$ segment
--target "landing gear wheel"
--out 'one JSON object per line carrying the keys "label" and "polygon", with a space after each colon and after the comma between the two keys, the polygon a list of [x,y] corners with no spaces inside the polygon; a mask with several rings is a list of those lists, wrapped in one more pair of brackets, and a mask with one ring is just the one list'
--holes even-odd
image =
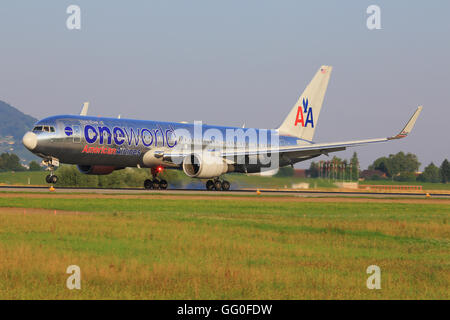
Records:
{"label": "landing gear wheel", "polygon": [[222,190],[222,183],[219,181],[215,181],[214,183],[214,187],[216,191],[218,191]]}
{"label": "landing gear wheel", "polygon": [[168,185],[167,181],[163,179],[163,180],[160,181],[159,184],[160,189],[164,190],[167,189]]}
{"label": "landing gear wheel", "polygon": [[230,183],[228,181],[224,180],[222,183],[222,190],[227,191],[230,189]]}
{"label": "landing gear wheel", "polygon": [[152,189],[156,190],[159,189],[164,190],[168,188],[168,183],[167,181],[163,179],[159,180],[157,179],[158,175],[162,172],[164,168],[161,165],[156,167],[152,167],[151,170],[152,179],[146,179],[144,183],[144,187],[147,189]]}
{"label": "landing gear wheel", "polygon": [[46,178],[46,182],[52,184],[56,184],[58,180],[58,177],[55,175],[47,175]]}
{"label": "landing gear wheel", "polygon": [[214,183],[212,180],[208,180],[206,183],[206,188],[208,191],[212,191],[215,188]]}
{"label": "landing gear wheel", "polygon": [[148,189],[152,189],[153,188],[153,184],[152,180],[148,179],[147,178],[144,182],[144,188],[150,190]]}

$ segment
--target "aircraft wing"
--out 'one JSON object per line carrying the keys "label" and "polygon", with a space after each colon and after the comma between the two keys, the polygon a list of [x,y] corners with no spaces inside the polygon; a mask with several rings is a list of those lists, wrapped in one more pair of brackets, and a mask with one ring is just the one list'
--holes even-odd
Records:
{"label": "aircraft wing", "polygon": [[[216,156],[229,158],[232,163],[234,157],[243,156],[254,156],[270,154],[278,154],[288,159],[306,159],[315,157],[320,155],[338,151],[342,151],[349,147],[389,141],[391,140],[404,138],[410,133],[423,107],[419,106],[404,128],[397,135],[389,137],[381,138],[348,141],[327,143],[315,143],[304,145],[299,145],[283,146],[267,148],[230,149],[218,150],[207,150]],[[173,150],[166,154],[162,151],[158,157],[163,157],[168,161],[172,161],[178,158],[178,162],[180,163],[184,157],[192,152],[191,150],[186,150],[182,151],[178,150]]]}
{"label": "aircraft wing", "polygon": [[286,155],[292,158],[325,154],[332,152],[345,150],[347,147],[351,147],[368,144],[388,141],[396,139],[400,139],[406,137],[411,132],[423,106],[419,106],[405,126],[397,135],[391,137],[370,139],[348,141],[328,143],[315,143],[307,145],[289,146],[283,146],[272,148],[265,148],[231,151],[226,151],[222,152],[222,156],[226,157],[239,156],[247,156],[271,153],[278,153]]}

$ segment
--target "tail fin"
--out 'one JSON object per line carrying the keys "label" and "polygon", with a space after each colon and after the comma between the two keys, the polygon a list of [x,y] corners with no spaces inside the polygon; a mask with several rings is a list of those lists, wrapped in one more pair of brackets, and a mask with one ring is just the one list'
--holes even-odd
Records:
{"label": "tail fin", "polygon": [[280,134],[294,136],[305,140],[312,141],[322,106],[322,105],[332,70],[332,66],[321,66],[300,97],[298,101],[291,110],[281,125],[278,129]]}

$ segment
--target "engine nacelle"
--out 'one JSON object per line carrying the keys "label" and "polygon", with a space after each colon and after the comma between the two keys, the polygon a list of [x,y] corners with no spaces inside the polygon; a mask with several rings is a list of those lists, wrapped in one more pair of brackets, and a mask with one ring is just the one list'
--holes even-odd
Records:
{"label": "engine nacelle", "polygon": [[200,178],[214,178],[219,176],[229,171],[228,169],[228,165],[224,159],[220,157],[213,156],[206,153],[200,154],[194,154],[194,153],[185,157],[183,161],[183,170],[187,176],[191,177]]}
{"label": "engine nacelle", "polygon": [[117,169],[116,167],[112,166],[92,165],[77,165],[78,170],[82,173],[84,174],[95,175],[104,175],[112,173],[113,171]]}
{"label": "engine nacelle", "polygon": [[143,163],[145,167],[155,167],[163,164],[164,158],[164,152],[159,150],[150,150],[145,153],[143,159]]}

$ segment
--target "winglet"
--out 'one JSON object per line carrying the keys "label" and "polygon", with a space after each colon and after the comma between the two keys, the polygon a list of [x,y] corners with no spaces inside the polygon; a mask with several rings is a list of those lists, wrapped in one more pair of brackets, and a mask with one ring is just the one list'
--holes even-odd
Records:
{"label": "winglet", "polygon": [[400,133],[395,136],[386,138],[389,140],[396,139],[400,139],[405,137],[411,132],[420,113],[423,107],[424,106],[419,106],[406,125]]}
{"label": "winglet", "polygon": [[89,106],[89,102],[84,102],[82,109],[80,113],[81,116],[86,116],[88,111]]}

